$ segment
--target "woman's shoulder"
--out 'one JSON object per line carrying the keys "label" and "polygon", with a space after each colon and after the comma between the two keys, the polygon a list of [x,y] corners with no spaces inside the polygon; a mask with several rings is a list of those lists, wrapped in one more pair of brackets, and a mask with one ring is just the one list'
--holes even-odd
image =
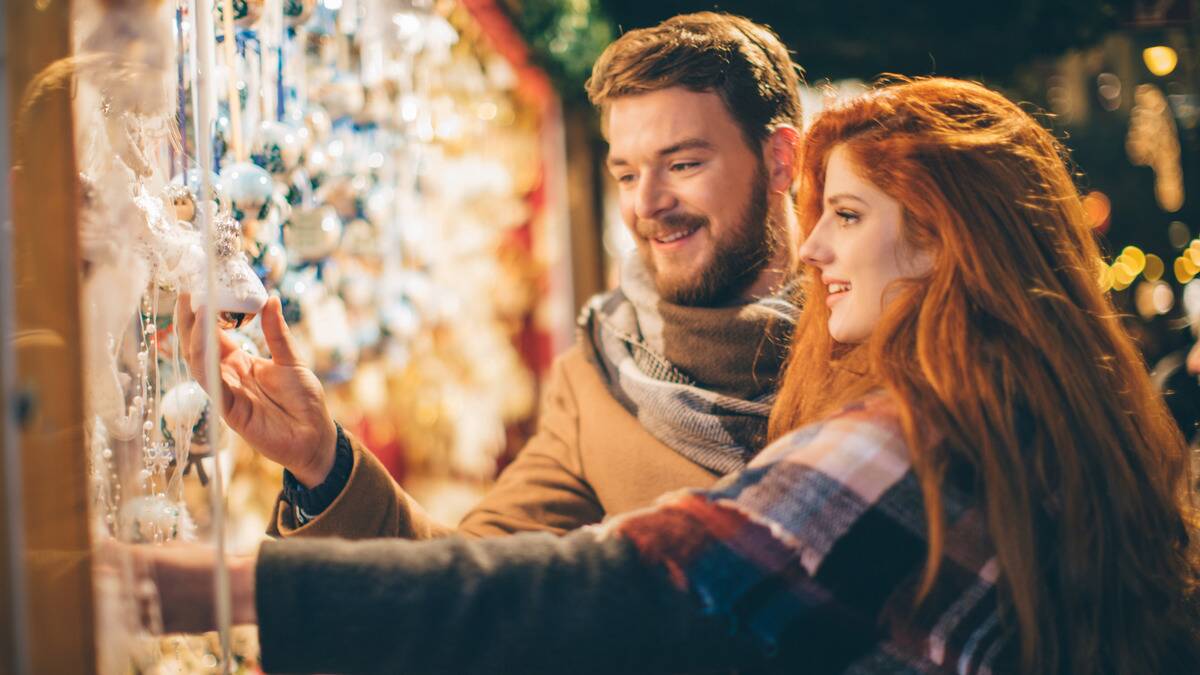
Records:
{"label": "woman's shoulder", "polygon": [[[909,449],[905,436],[898,406],[893,397],[885,393],[877,392],[846,406],[825,418],[791,431],[775,440],[756,457],[751,465],[761,467],[781,462],[804,464],[818,468],[826,467],[832,470],[831,462],[842,465],[878,462],[896,466],[902,472],[909,467]],[[840,479],[846,468],[842,470],[834,470],[832,477]]]}

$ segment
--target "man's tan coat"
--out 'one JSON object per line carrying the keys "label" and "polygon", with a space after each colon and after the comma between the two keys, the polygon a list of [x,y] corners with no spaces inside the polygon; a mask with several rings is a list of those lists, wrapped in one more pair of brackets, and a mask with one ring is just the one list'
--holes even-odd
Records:
{"label": "man's tan coat", "polygon": [[279,500],[270,533],[280,536],[338,536],[346,538],[400,537],[423,539],[454,533],[476,536],[492,536],[524,531],[547,531],[560,534],[616,514],[651,505],[658,496],[684,487],[708,488],[719,477],[656,440],[614,398],[578,344],[556,359],[544,390],[537,431],[479,504],[454,529],[432,521],[367,449],[354,439],[354,464],[348,483],[336,500],[316,518],[298,529],[289,506]]}

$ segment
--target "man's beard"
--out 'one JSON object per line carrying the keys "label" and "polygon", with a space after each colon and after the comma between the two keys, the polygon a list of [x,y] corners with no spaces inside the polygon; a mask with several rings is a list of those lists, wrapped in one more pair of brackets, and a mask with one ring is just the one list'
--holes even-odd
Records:
{"label": "man's beard", "polygon": [[[644,262],[653,277],[659,296],[668,302],[688,306],[718,306],[740,297],[745,290],[755,282],[775,252],[780,234],[769,216],[767,197],[768,182],[764,164],[759,160],[750,196],[737,222],[737,227],[728,233],[722,241],[714,241],[713,259],[696,277],[681,279],[666,279],[658,273],[649,243],[639,247]],[[690,214],[674,214],[661,218],[658,222],[640,221],[636,227],[640,237],[661,236],[662,231],[681,232],[709,226],[708,217]]]}

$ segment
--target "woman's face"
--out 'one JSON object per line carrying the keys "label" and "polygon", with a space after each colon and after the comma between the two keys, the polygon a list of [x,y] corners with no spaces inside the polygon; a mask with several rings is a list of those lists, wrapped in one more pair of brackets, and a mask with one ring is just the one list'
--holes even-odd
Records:
{"label": "woman's face", "polygon": [[822,215],[798,252],[805,264],[817,269],[828,293],[826,301],[830,309],[829,329],[832,339],[842,343],[864,342],[871,334],[890,298],[887,286],[897,279],[918,277],[928,273],[930,266],[930,255],[915,251],[902,240],[903,209],[899,203],[859,174],[844,146],[838,146],[830,154],[826,167]]}

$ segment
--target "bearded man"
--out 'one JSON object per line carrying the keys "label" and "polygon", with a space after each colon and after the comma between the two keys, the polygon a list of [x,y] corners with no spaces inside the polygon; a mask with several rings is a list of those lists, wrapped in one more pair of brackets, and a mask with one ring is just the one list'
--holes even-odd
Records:
{"label": "bearded man", "polygon": [[[276,536],[404,537],[422,539],[453,533],[484,537],[534,530],[560,534],[652,503],[657,496],[683,487],[703,488],[743,466],[765,443],[768,416],[795,312],[787,297],[794,225],[792,193],[801,123],[798,69],[772,30],[737,16],[707,12],[674,17],[655,27],[631,31],[610,45],[597,61],[587,87],[592,102],[599,108],[610,149],[606,164],[619,188],[621,213],[637,244],[637,253],[624,262],[620,288],[593,298],[581,314],[579,342],[557,359],[545,387],[537,431],[480,502],[455,528],[432,521],[363,447],[332,421],[317,379],[295,357],[276,299],[265,308],[262,324],[274,359],[258,359],[224,345],[222,351],[226,421],[256,449],[287,468],[272,528]],[[186,302],[180,303],[180,329],[193,365],[199,365],[203,339]]]}

